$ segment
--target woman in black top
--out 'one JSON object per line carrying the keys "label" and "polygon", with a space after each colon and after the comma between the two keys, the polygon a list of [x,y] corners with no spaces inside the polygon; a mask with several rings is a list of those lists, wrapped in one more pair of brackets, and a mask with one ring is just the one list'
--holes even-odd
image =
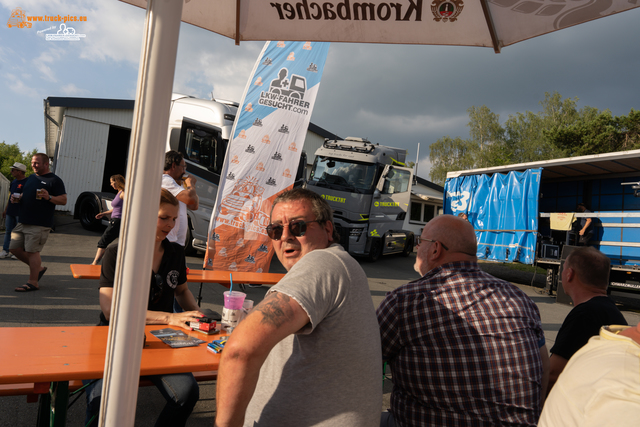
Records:
{"label": "woman in black top", "polygon": [[[186,282],[186,262],[183,248],[178,244],[169,242],[166,238],[175,225],[178,214],[178,200],[168,191],[162,188],[154,248],[148,307],[146,315],[146,323],[175,326],[190,329],[187,323],[203,316]],[[197,382],[191,373],[160,375],[145,377],[152,381],[166,399],[167,403],[156,421],[156,426],[184,426],[199,398],[199,390]],[[100,325],[108,325],[110,314],[117,255],[117,246],[112,245],[107,250],[104,257],[100,279]],[[97,423],[97,415],[99,411],[102,386],[102,379],[87,389],[87,411],[85,424],[89,426],[92,419]],[[173,296],[187,311],[173,314]]]}

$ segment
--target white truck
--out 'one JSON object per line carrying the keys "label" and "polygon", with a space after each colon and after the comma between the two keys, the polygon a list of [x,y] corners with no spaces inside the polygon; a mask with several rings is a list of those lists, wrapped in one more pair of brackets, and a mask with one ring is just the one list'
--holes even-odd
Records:
{"label": "white truck", "polygon": [[316,151],[314,163],[307,184],[307,188],[321,195],[332,207],[336,227],[340,235],[340,242],[347,251],[355,256],[367,257],[374,262],[382,255],[399,253],[407,257],[413,250],[415,233],[402,229],[410,201],[413,173],[412,169],[405,166],[407,150],[374,144],[365,139],[349,137],[342,140],[325,140],[323,146]]}
{"label": "white truck", "polygon": [[[54,172],[64,180],[70,202],[67,207],[87,230],[98,230],[105,224],[106,220],[96,220],[95,216],[98,212],[110,209],[110,204],[115,194],[109,185],[109,177],[114,174],[125,175],[134,103],[128,100],[48,97],[45,101],[45,135],[47,152],[54,160]],[[176,150],[184,155],[188,172],[197,178],[196,190],[200,200],[199,210],[188,212],[189,227],[186,247],[187,253],[193,253],[196,249],[205,250],[209,225],[228,143],[239,103],[222,100],[205,100],[175,93],[172,97],[166,148]],[[303,153],[297,175],[298,184],[303,181],[307,155]]]}

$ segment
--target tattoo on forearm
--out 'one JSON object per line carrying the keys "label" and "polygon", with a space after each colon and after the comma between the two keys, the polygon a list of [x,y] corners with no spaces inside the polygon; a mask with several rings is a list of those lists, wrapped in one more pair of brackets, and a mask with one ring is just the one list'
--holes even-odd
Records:
{"label": "tattoo on forearm", "polygon": [[286,322],[293,319],[293,311],[289,305],[291,298],[287,295],[277,292],[273,292],[271,297],[264,301],[256,307],[262,314],[263,316],[261,323],[268,324],[278,327],[282,326]]}

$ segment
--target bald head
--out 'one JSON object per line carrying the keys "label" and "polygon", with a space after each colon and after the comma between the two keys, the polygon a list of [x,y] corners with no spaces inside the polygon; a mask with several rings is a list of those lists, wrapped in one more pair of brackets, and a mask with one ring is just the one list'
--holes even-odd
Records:
{"label": "bald head", "polygon": [[425,228],[423,232],[428,232],[432,239],[440,241],[446,245],[451,252],[460,252],[474,257],[477,249],[476,237],[473,227],[469,222],[462,218],[449,215],[441,215],[430,221]]}
{"label": "bald head", "polygon": [[[423,240],[418,249],[417,258],[415,266],[416,271],[423,275],[434,268],[446,263],[456,261],[476,261],[476,256],[477,246],[475,233],[472,225],[467,221],[461,218],[450,215],[441,215],[431,220],[425,227],[421,237]],[[432,243],[430,240],[437,241]]]}

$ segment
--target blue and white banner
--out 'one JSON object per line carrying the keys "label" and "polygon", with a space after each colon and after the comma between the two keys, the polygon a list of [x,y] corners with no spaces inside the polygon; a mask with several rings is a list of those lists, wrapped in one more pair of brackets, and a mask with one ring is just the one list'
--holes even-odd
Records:
{"label": "blue and white banner", "polygon": [[527,264],[532,264],[535,258],[538,226],[538,209],[541,169],[529,169],[523,172],[512,171],[507,174],[479,175],[462,176],[445,180],[445,188],[444,213],[455,215],[466,213],[475,230],[478,244],[477,258],[503,262],[516,261]]}
{"label": "blue and white banner", "polygon": [[227,152],[215,206],[212,215],[205,261],[205,268],[221,270],[267,272],[274,250],[264,228],[268,225],[271,207],[276,196],[293,185],[329,47],[329,43],[268,41],[265,45],[257,61],[246,88],[232,131],[232,139]]}

